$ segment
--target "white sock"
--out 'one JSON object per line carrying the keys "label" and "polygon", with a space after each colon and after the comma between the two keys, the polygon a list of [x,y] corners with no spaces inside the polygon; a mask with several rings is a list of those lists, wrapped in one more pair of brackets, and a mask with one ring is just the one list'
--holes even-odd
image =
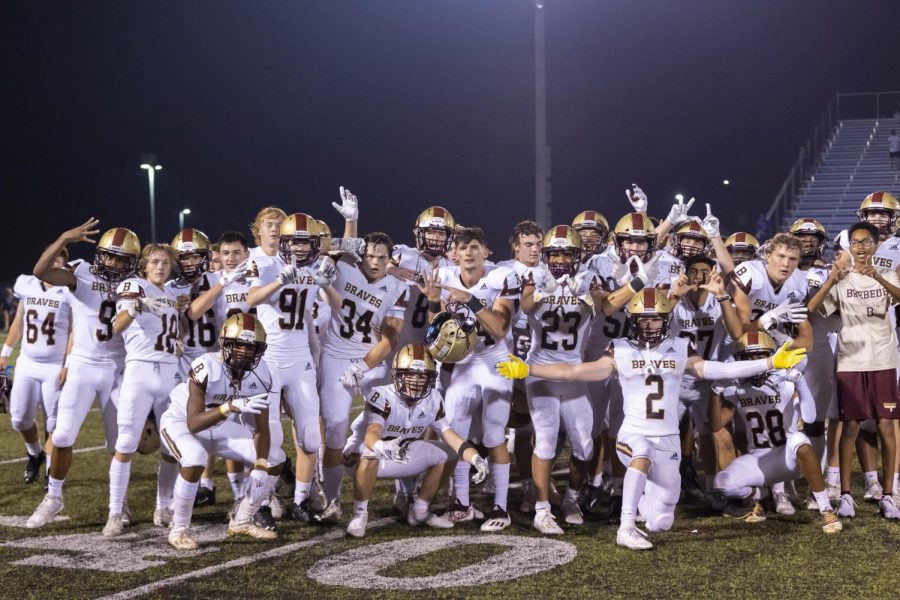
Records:
{"label": "white sock", "polygon": [[589,484],[593,487],[602,487],[603,481],[603,476],[602,471],[601,473],[593,475],[589,478]]}
{"label": "white sock", "polygon": [[460,459],[456,466],[453,474],[454,486],[454,491],[455,497],[459,503],[465,506],[470,506],[469,487],[469,480],[470,464]]}
{"label": "white sock", "polygon": [[213,479],[211,478],[205,477],[207,478],[201,478],[199,485],[206,488],[211,490],[215,487]]}
{"label": "white sock", "polygon": [[625,529],[630,527],[634,527],[638,504],[646,486],[647,475],[636,469],[628,467],[623,481],[622,492],[622,508],[620,520],[620,529]]}
{"label": "white sock", "polygon": [[[494,485],[495,487],[494,504],[507,511],[507,504],[510,470],[510,463],[505,464],[493,463],[490,466],[490,471],[493,476]],[[463,463],[468,467],[468,463]]]}
{"label": "white sock", "polygon": [[354,500],[353,506],[354,514],[367,514],[368,510],[368,500],[358,501]]}
{"label": "white sock", "polygon": [[416,497],[413,503],[412,509],[413,513],[416,517],[421,519],[427,516],[429,512],[429,502],[418,497]]}
{"label": "white sock", "polygon": [[172,504],[175,482],[179,472],[179,465],[176,463],[170,463],[161,459],[158,469],[157,495],[156,502],[156,509],[169,508]]}
{"label": "white sock", "polygon": [[242,498],[244,490],[244,472],[239,472],[237,473],[227,473],[227,475],[234,499],[237,500]]}
{"label": "white sock", "polygon": [[832,467],[830,466],[826,468],[826,483],[831,486],[840,486],[840,467]]}
{"label": "white sock", "polygon": [[574,487],[570,485],[567,488],[565,496],[566,499],[572,502],[577,502],[579,497],[579,490]]}
{"label": "white sock", "polygon": [[535,504],[535,511],[546,510],[548,511],[551,510],[551,506],[549,501],[537,501]]}
{"label": "white sock", "polygon": [[868,488],[873,482],[876,483],[878,482],[878,471],[866,471],[864,474],[865,484]]}
{"label": "white sock", "polygon": [[123,506],[130,477],[131,462],[122,462],[114,458],[110,462],[109,474],[110,484],[109,510],[110,514],[119,514],[123,512]]}
{"label": "white sock", "polygon": [[295,483],[294,500],[294,504],[299,505],[305,500],[309,497],[310,492],[312,484],[311,482],[302,482],[298,480]]}
{"label": "white sock", "polygon": [[830,501],[828,497],[827,491],[823,490],[818,492],[811,492],[817,504],[818,508],[820,512],[825,512],[833,510],[831,506]]}
{"label": "white sock", "polygon": [[64,479],[57,479],[49,475],[48,480],[48,495],[52,497],[58,498],[62,499],[62,491]]}
{"label": "white sock", "polygon": [[342,464],[331,467],[323,466],[323,490],[329,503],[333,499],[338,498],[339,500],[342,478],[344,472],[344,468]]}
{"label": "white sock", "polygon": [[27,453],[31,456],[35,456],[35,457],[39,455],[41,451],[41,446],[39,442],[35,441],[36,442],[26,442],[25,445]]}
{"label": "white sock", "polygon": [[187,481],[178,475],[174,486],[173,509],[173,516],[172,525],[173,529],[181,528],[185,528],[190,525],[194,500],[200,484],[197,482],[192,483]]}
{"label": "white sock", "polygon": [[785,482],[779,482],[771,485],[771,492],[773,496],[781,493],[785,493]]}

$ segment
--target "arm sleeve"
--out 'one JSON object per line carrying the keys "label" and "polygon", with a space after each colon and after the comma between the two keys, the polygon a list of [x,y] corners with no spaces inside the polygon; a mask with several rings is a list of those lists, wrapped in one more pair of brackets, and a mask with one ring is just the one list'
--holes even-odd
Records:
{"label": "arm sleeve", "polygon": [[742,379],[751,377],[765,372],[769,370],[768,362],[767,358],[749,361],[737,361],[726,363],[715,361],[704,361],[702,378],[706,380],[737,379]]}

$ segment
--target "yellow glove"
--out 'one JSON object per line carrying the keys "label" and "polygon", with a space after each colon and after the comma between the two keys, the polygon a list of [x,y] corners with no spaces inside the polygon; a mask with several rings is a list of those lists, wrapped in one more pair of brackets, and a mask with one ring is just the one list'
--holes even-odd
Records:
{"label": "yellow glove", "polygon": [[502,376],[508,379],[525,379],[529,374],[529,366],[521,359],[509,353],[509,361],[501,361],[496,364],[496,371]]}
{"label": "yellow glove", "polygon": [[806,348],[793,349],[789,349],[790,342],[785,342],[783,346],[772,356],[772,364],[774,369],[788,369],[795,366],[805,359],[806,355]]}

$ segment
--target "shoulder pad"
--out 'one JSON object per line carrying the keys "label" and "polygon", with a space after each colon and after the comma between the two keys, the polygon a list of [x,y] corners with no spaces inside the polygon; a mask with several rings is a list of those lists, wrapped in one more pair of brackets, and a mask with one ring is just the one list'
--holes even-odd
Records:
{"label": "shoulder pad", "polygon": [[520,294],[521,290],[521,279],[515,270],[506,267],[496,266],[485,276],[485,282],[490,288],[500,290],[500,296],[511,296]]}

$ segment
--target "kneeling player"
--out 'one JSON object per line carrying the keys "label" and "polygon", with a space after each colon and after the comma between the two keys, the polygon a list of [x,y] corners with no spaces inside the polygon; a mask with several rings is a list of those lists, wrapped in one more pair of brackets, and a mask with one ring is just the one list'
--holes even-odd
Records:
{"label": "kneeling player", "polygon": [[268,368],[261,359],[266,347],[266,334],[256,318],[245,312],[228,317],[223,326],[219,341],[221,353],[201,355],[193,362],[189,381],[176,387],[171,394],[171,404],[160,420],[160,437],[167,453],[177,459],[181,466],[174,493],[172,525],[168,540],[171,545],[180,550],[192,550],[198,547],[188,532],[192,510],[200,479],[210,454],[252,465],[249,488],[229,522],[228,535],[241,535],[261,539],[277,539],[277,532],[253,525],[253,517],[270,491],[267,470],[269,462],[280,465],[285,459],[281,446],[271,448],[268,409],[271,400],[277,404]]}
{"label": "kneeling player", "polygon": [[[765,520],[765,514],[758,505],[746,510],[755,488],[804,477],[808,483],[821,515],[822,528],[825,533],[836,533],[842,530],[842,525],[831,506],[817,457],[809,438],[797,429],[798,418],[795,387],[787,377],[787,372],[780,371],[770,374],[762,374],[739,382],[717,392],[710,403],[710,424],[714,432],[721,430],[734,417],[743,421],[749,452],[737,458],[714,477],[714,489],[731,500],[725,514],[740,517],[751,523]],[[742,335],[737,342],[736,360],[747,361],[770,356],[777,350],[774,340],[764,332],[750,332]]]}
{"label": "kneeling player", "polygon": [[[438,528],[452,528],[454,523],[445,517],[438,517],[429,511],[429,505],[437,491],[445,464],[453,458],[451,450],[476,468],[477,472],[472,479],[475,484],[483,481],[488,472],[488,463],[477,452],[473,445],[458,435],[450,426],[444,414],[442,397],[434,390],[437,374],[435,361],[422,344],[407,344],[394,356],[391,368],[394,385],[374,387],[367,397],[365,439],[354,482],[354,515],[347,528],[347,534],[357,537],[364,536],[368,518],[368,500],[377,478],[403,478],[420,476],[420,485],[407,515],[407,521],[412,527],[422,523]],[[428,426],[439,434],[445,443],[420,439]]]}
{"label": "kneeling player", "polygon": [[680,491],[679,467],[681,456],[678,416],[680,381],[685,373],[704,379],[712,380],[750,377],[774,368],[790,368],[802,360],[806,350],[788,350],[787,344],[771,357],[754,361],[727,363],[705,360],[694,354],[687,339],[670,335],[669,325],[675,303],[663,290],[645,289],[636,293],[627,306],[630,332],[628,338],[613,340],[606,355],[594,361],[580,364],[528,364],[514,357],[497,365],[497,370],[506,378],[523,378],[529,376],[562,381],[601,381],[618,374],[624,397],[624,422],[618,434],[616,447],[620,458],[627,469],[623,484],[622,510],[616,544],[637,550],[652,548],[652,544],[634,524],[639,502],[645,496],[641,507],[650,531],[663,531],[671,528]]}

